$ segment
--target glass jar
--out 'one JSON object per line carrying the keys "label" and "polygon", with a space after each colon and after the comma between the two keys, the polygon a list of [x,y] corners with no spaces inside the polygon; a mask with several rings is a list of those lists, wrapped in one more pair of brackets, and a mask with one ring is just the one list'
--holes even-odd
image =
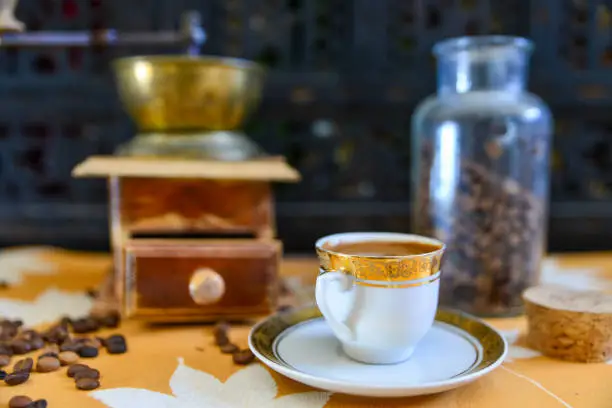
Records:
{"label": "glass jar", "polygon": [[527,287],[537,283],[541,263],[546,247],[549,176],[549,152],[551,140],[552,120],[548,107],[539,98],[525,91],[528,61],[532,48],[531,42],[523,38],[499,36],[477,36],[451,39],[440,42],[433,49],[438,62],[437,93],[421,103],[412,117],[413,209],[413,226],[416,233],[433,236],[447,243],[442,275],[440,304],[483,316],[507,316],[520,314],[523,309],[521,294]]}

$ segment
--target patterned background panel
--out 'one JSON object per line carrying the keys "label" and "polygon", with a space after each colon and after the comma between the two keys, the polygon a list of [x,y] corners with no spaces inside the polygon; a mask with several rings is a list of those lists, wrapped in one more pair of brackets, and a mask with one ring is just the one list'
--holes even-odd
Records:
{"label": "patterned background panel", "polygon": [[[557,120],[551,189],[550,247],[556,249],[612,248],[612,166],[612,120],[608,114],[612,104],[612,1],[580,0],[419,0],[137,0],[21,0],[17,14],[30,30],[83,30],[106,28],[129,31],[176,30],[182,10],[199,10],[209,38],[201,53],[255,59],[271,68],[262,106],[247,127],[250,135],[271,153],[286,155],[305,177],[299,186],[277,186],[279,230],[288,251],[310,251],[315,237],[331,232],[362,229],[409,231],[410,116],[419,100],[435,91],[435,63],[430,50],[435,41],[451,36],[496,33],[524,35],[533,39],[536,45],[529,86],[550,104]],[[42,243],[102,249],[107,246],[106,187],[101,180],[75,180],[70,177],[70,168],[90,154],[108,154],[133,134],[135,128],[122,110],[115,92],[108,63],[114,58],[127,55],[183,52],[179,47],[142,47],[104,48],[60,47],[51,49],[33,48],[0,49],[0,91],[4,97],[0,107],[0,240],[1,244]]]}

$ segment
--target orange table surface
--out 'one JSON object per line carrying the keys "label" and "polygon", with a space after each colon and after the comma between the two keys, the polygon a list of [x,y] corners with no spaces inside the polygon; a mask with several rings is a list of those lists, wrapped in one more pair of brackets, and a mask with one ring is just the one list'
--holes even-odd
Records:
{"label": "orange table surface", "polygon": [[[288,408],[345,407],[535,408],[562,407],[612,408],[612,364],[577,364],[549,359],[525,347],[521,337],[526,325],[524,317],[487,320],[502,331],[510,342],[509,356],[501,367],[478,381],[455,390],[431,396],[394,399],[377,399],[326,393],[300,384],[279,375],[256,363],[246,367],[233,365],[230,356],[221,354],[214,345],[210,326],[202,325],[152,327],[136,322],[124,321],[120,329],[102,332],[102,335],[119,332],[127,336],[130,351],[123,355],[102,355],[86,363],[100,370],[102,387],[96,392],[78,391],[63,370],[47,374],[33,374],[27,384],[11,387],[0,383],[0,407],[7,406],[10,396],[23,394],[48,400],[50,407],[224,407],[277,407]],[[51,248],[17,248],[0,252],[0,280],[10,283],[8,288],[0,290],[0,316],[19,316],[32,325],[44,324],[66,314],[85,310],[92,301],[85,293],[87,289],[97,286],[110,266],[110,256],[106,254],[80,253]],[[589,253],[550,256],[544,267],[543,280],[578,288],[596,288],[612,292],[612,253]],[[318,272],[315,258],[286,258],[282,266],[282,274],[305,288],[306,298]],[[240,346],[246,348],[249,326],[233,327],[230,338]]]}

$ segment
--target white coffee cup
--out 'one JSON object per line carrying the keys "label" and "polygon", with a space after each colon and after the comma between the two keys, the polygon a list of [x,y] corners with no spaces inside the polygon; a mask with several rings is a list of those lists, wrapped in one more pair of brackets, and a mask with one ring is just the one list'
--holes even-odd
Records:
{"label": "white coffee cup", "polygon": [[[438,303],[440,268],[441,259],[445,248],[443,243],[437,240],[416,235],[393,233],[365,232],[336,234],[319,239],[315,244],[320,263],[320,272],[316,284],[316,302],[326,321],[349,357],[361,362],[373,364],[392,364],[407,360],[413,353],[417,345],[431,327],[434,321]],[[390,242],[406,249],[393,254],[376,252]],[[347,245],[359,244],[359,250],[342,252],[343,244],[348,249]]]}

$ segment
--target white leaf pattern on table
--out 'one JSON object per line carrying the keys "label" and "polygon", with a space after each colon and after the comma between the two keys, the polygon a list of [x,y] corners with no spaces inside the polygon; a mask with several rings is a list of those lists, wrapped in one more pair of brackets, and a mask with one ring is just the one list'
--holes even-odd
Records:
{"label": "white leaf pattern on table", "polygon": [[[508,343],[508,352],[504,362],[512,362],[516,359],[529,359],[541,356],[543,355],[539,352],[525,347],[513,345],[519,339],[520,332],[517,328],[512,330],[499,330]],[[503,365],[499,367],[513,375],[526,381],[538,388],[556,400],[565,407],[572,408],[568,403],[542,385],[541,383],[526,375],[511,369]]]}
{"label": "white leaf pattern on table", "polygon": [[39,275],[49,275],[57,273],[57,266],[52,263],[44,261],[41,256],[43,254],[53,252],[55,249],[51,247],[30,247],[26,248],[22,248],[8,249],[0,251],[0,280],[12,285],[21,284],[24,274]]}
{"label": "white leaf pattern on table", "polygon": [[535,350],[526,347],[518,346],[514,344],[518,339],[521,332],[517,329],[512,330],[500,330],[500,332],[506,340],[508,344],[508,352],[505,361],[510,363],[516,359],[528,359],[538,357],[542,355],[541,353]]}
{"label": "white leaf pattern on table", "polygon": [[277,385],[269,372],[260,365],[256,364],[240,370],[234,374],[224,383],[208,373],[194,369],[185,365],[183,359],[179,359],[179,363],[170,380],[170,386],[173,396],[143,389],[125,388],[108,389],[89,393],[90,396],[112,408],[198,408],[203,407],[226,408],[322,408],[327,402],[332,393],[316,391],[292,394],[277,398]]}
{"label": "white leaf pattern on table", "polygon": [[53,288],[49,288],[32,301],[4,298],[0,298],[0,318],[20,319],[28,326],[35,326],[42,323],[48,323],[53,322],[64,316],[68,316],[74,318],[82,317],[83,311],[89,310],[92,305],[92,299],[84,293],[79,293],[67,292]]}

